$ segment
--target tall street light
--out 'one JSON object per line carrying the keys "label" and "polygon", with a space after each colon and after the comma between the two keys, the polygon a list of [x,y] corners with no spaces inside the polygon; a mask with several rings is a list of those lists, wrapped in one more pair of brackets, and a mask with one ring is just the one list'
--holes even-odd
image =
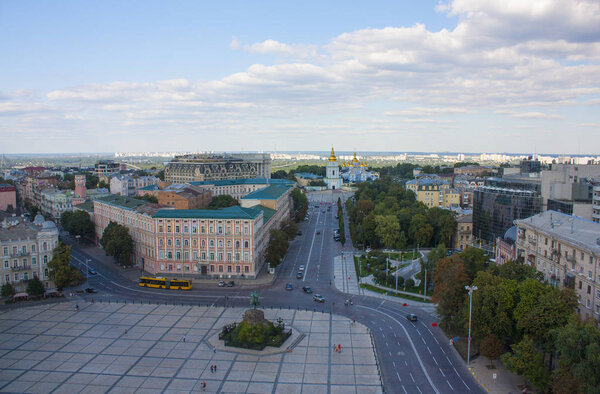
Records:
{"label": "tall street light", "polygon": [[471,322],[472,300],[472,296],[473,292],[477,290],[477,286],[465,286],[465,288],[469,293],[470,302],[469,303],[469,320],[468,341],[467,362],[467,366],[469,366],[470,362],[470,356],[471,334]]}

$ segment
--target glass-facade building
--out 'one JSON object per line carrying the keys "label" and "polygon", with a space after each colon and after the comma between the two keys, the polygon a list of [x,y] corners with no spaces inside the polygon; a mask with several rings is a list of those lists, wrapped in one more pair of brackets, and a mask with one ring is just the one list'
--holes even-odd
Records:
{"label": "glass-facade building", "polygon": [[494,242],[497,237],[502,237],[509,228],[514,225],[514,220],[526,218],[534,215],[542,211],[542,197],[534,191],[503,188],[490,186],[482,186],[474,190],[473,213],[473,236],[485,242]]}

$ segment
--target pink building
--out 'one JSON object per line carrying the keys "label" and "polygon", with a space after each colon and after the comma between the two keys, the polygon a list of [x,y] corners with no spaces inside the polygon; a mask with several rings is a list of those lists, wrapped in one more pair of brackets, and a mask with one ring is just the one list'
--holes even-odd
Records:
{"label": "pink building", "polygon": [[73,200],[73,205],[81,204],[81,203],[85,202],[86,198],[86,179],[85,175],[75,175],[74,179],[75,187],[75,192]]}
{"label": "pink building", "polygon": [[16,209],[16,190],[15,186],[8,184],[0,184],[0,210],[7,211],[10,205],[12,209]]}

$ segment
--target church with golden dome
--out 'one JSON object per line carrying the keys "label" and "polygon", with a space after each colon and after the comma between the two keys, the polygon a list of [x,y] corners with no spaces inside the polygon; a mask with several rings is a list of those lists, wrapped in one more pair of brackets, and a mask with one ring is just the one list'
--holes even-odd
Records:
{"label": "church with golden dome", "polygon": [[326,176],[323,181],[326,183],[329,190],[341,190],[343,181],[340,174],[340,170],[337,158],[334,151],[332,146],[331,152],[326,168]]}
{"label": "church with golden dome", "polygon": [[366,161],[360,161],[357,157],[355,151],[353,159],[347,162],[342,162],[341,166],[342,166],[340,175],[344,181],[354,183],[360,182],[371,181],[379,179],[379,173],[368,170],[368,165]]}

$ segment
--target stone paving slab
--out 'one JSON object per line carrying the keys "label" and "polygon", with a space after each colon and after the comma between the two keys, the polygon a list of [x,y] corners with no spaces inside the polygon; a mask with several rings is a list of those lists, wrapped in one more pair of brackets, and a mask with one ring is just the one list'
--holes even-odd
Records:
{"label": "stone paving slab", "polygon": [[[184,393],[202,391],[202,383],[206,382],[206,392],[231,393],[381,393],[381,385],[367,328],[343,317],[320,312],[285,310],[265,310],[265,317],[273,321],[280,317],[289,325],[302,330],[307,335],[293,351],[276,354],[241,354],[213,348],[206,340],[217,334],[223,325],[241,320],[245,309],[157,305],[107,304],[99,303],[82,305],[79,311],[73,311],[73,304],[66,302],[0,312],[0,392],[63,393],[151,393],[155,392]],[[333,352],[333,344],[342,344],[342,353]],[[210,369],[216,365],[216,372]]]}

